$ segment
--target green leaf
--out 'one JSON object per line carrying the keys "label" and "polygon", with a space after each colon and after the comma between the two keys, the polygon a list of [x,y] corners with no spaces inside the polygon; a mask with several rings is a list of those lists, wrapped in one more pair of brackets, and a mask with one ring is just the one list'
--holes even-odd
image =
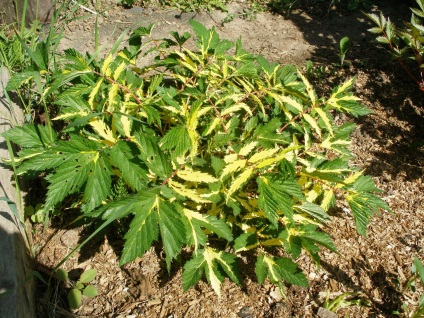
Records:
{"label": "green leaf", "polygon": [[135,135],[139,147],[141,152],[141,156],[143,160],[146,164],[150,170],[158,176],[163,178],[167,178],[172,172],[172,167],[170,157],[169,159],[159,147],[157,140],[153,137],[149,136],[145,133],[141,132],[137,132]]}
{"label": "green leaf", "polygon": [[136,213],[134,218],[130,224],[130,228],[124,237],[125,243],[120,262],[120,266],[133,260],[137,257],[141,257],[147,249],[149,249],[153,241],[158,239],[158,216],[154,209],[156,208],[159,199],[155,196],[150,196],[150,195],[140,199],[137,204],[127,204],[123,206],[127,209],[137,207]]}
{"label": "green leaf", "polygon": [[188,133],[187,128],[180,126],[176,126],[169,130],[166,135],[162,138],[160,143],[162,148],[166,150],[170,150],[174,149],[172,156],[172,158],[176,158],[185,154],[191,147],[191,141]]}
{"label": "green leaf", "polygon": [[255,248],[258,244],[257,238],[255,234],[253,233],[243,233],[235,239],[233,248],[234,248],[236,253],[249,250]]}
{"label": "green leaf", "polygon": [[83,201],[84,203],[83,209],[85,213],[91,211],[100,205],[111,193],[111,176],[112,170],[109,164],[107,164],[103,157],[99,157],[96,161],[96,158],[89,166],[87,177],[87,182],[85,188]]}
{"label": "green leaf", "polygon": [[112,164],[120,170],[122,177],[129,186],[133,189],[139,191],[144,188],[148,180],[147,175],[147,171],[141,167],[142,161],[137,157],[140,153],[139,149],[132,143],[120,140],[110,150],[110,157]]}
{"label": "green leaf", "polygon": [[185,231],[184,226],[181,220],[181,216],[174,207],[171,203],[159,199],[157,206],[158,219],[159,225],[162,241],[166,255],[166,261],[169,272],[170,268],[171,262],[181,251],[181,247],[185,239]]}
{"label": "green leaf", "polygon": [[288,282],[288,283],[304,287],[308,287],[308,282],[306,277],[296,263],[294,263],[291,259],[283,257],[281,258],[275,258],[262,254],[260,254],[257,259],[255,270],[258,278],[258,283],[262,284],[267,276],[268,276],[271,282],[278,285],[282,291],[283,289],[282,279]]}
{"label": "green leaf", "polygon": [[294,208],[299,211],[304,212],[313,217],[315,219],[313,220],[318,220],[319,222],[323,223],[327,222],[331,220],[329,216],[321,206],[311,203],[307,202],[299,206],[295,206]]}
{"label": "green leaf", "polygon": [[197,39],[196,43],[202,54],[204,56],[209,53],[210,50],[214,50],[220,41],[219,36],[215,30],[215,27],[210,30],[209,30],[203,25],[199,22],[195,20],[190,20],[189,22],[195,33],[196,33]]}
{"label": "green leaf", "polygon": [[183,290],[186,291],[191,287],[195,285],[202,277],[204,272],[205,262],[203,255],[204,250],[199,250],[197,255],[194,256],[190,261],[186,262],[184,266],[184,270],[182,276],[182,282]]}
{"label": "green leaf", "polygon": [[87,297],[94,297],[98,295],[98,291],[97,288],[92,285],[89,285],[85,287],[83,291],[83,295]]}
{"label": "green leaf", "polygon": [[65,270],[61,268],[59,268],[56,272],[56,278],[61,281],[64,282],[66,282],[68,279],[68,272]]}
{"label": "green leaf", "polygon": [[16,144],[22,147],[27,148],[35,147],[44,148],[48,147],[54,142],[58,135],[53,131],[50,130],[47,126],[30,124],[23,124],[22,126],[18,126],[11,129],[3,133],[2,132],[2,136],[9,139]]}
{"label": "green leaf", "polygon": [[93,279],[94,280],[97,274],[97,270],[95,269],[91,269],[87,270],[82,273],[80,278],[79,281],[84,284],[90,283]]}
{"label": "green leaf", "polygon": [[277,227],[277,222],[280,212],[287,216],[293,222],[293,203],[294,197],[298,199],[304,199],[302,194],[298,185],[291,181],[286,181],[282,182],[265,175],[258,179],[258,189],[259,193],[258,202],[258,206],[263,209],[268,219]]}
{"label": "green leaf", "polygon": [[198,212],[190,210],[185,208],[183,211],[185,217],[183,219],[188,237],[188,241],[192,242],[194,244],[196,251],[201,245],[205,245],[207,241],[206,236],[202,229],[205,228],[209,230],[213,233],[227,240],[228,241],[232,241],[233,237],[230,229],[225,222],[225,221],[217,219],[216,217],[209,215],[204,215]]}
{"label": "green leaf", "polygon": [[81,306],[82,300],[82,294],[80,290],[76,288],[72,288],[67,295],[68,302],[71,309],[77,309]]}

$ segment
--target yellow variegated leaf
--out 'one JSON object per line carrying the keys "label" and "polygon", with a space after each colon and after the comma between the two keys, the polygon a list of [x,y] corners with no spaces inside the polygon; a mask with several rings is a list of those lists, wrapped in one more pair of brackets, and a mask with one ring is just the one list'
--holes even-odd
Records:
{"label": "yellow variegated leaf", "polygon": [[78,112],[68,113],[67,113],[57,116],[51,120],[57,120],[66,119],[72,117],[83,117],[89,115],[89,112],[87,111],[82,110]]}
{"label": "yellow variegated leaf", "polygon": [[200,213],[184,208],[183,211],[184,215],[186,216],[189,221],[190,222],[188,222],[190,226],[191,236],[193,238],[195,249],[195,253],[197,250],[199,245],[200,245],[198,241],[198,237],[193,224],[191,221],[193,218],[196,219],[203,219],[202,215]]}
{"label": "yellow variegated leaf", "polygon": [[303,147],[296,145],[298,146],[291,146],[286,148],[277,155],[277,156],[266,159],[260,162],[256,165],[256,168],[263,168],[270,165],[277,163],[286,158],[290,160],[293,155],[294,155],[293,152],[298,149],[302,148]]}
{"label": "yellow variegated leaf", "polygon": [[254,169],[252,168],[248,168],[239,175],[237,177],[232,183],[226,195],[227,195],[227,199],[236,191],[240,189],[242,185],[250,179],[253,173]]}
{"label": "yellow variegated leaf", "polygon": [[210,106],[208,107],[202,107],[198,112],[197,117],[199,118],[207,113],[211,110],[214,109]]}
{"label": "yellow variegated leaf", "polygon": [[239,158],[237,153],[232,153],[227,155],[224,158],[225,163],[227,163],[227,164],[235,161]]}
{"label": "yellow variegated leaf", "polygon": [[215,273],[214,268],[216,267],[213,263],[214,259],[218,258],[220,253],[216,253],[213,249],[206,247],[203,255],[209,269],[208,272],[209,280],[212,287],[218,296],[219,297],[221,297],[221,293],[220,288],[221,282],[219,278]]}
{"label": "yellow variegated leaf", "polygon": [[319,136],[321,136],[321,131],[317,123],[309,114],[305,113],[304,112],[303,117],[303,118],[309,123]]}
{"label": "yellow variegated leaf", "polygon": [[196,190],[187,188],[186,186],[170,179],[168,181],[168,185],[176,192],[182,196],[186,197],[198,203],[211,203],[211,201],[203,198],[200,195]]}
{"label": "yellow variegated leaf", "polygon": [[116,144],[117,140],[113,134],[112,130],[106,125],[102,119],[97,117],[98,118],[92,118],[89,122],[90,124],[100,137],[102,137],[107,145],[111,145]]}
{"label": "yellow variegated leaf", "polygon": [[92,91],[91,92],[89,96],[89,98],[88,102],[92,110],[96,109],[95,108],[94,104],[94,100],[100,89],[101,85],[103,82],[103,78],[101,78],[96,84]]}
{"label": "yellow variegated leaf", "polygon": [[239,153],[237,153],[241,156],[245,156],[247,155],[256,147],[257,143],[256,141],[249,143],[240,149]]}
{"label": "yellow variegated leaf", "polygon": [[255,100],[256,104],[260,106],[262,113],[264,114],[266,113],[265,110],[264,106],[260,98],[259,98],[254,94],[250,96]]}
{"label": "yellow variegated leaf", "polygon": [[243,109],[251,115],[252,115],[252,112],[249,106],[244,103],[238,103],[226,109],[221,112],[221,116],[224,116],[238,111],[242,109]]}
{"label": "yellow variegated leaf", "polygon": [[101,71],[102,74],[106,74],[107,70],[109,66],[113,60],[113,55],[111,54],[110,53],[104,61],[102,66]]}
{"label": "yellow variegated leaf", "polygon": [[113,76],[113,78],[115,81],[118,80],[119,77],[125,69],[126,68],[126,64],[125,62],[121,62],[119,66],[115,69]]}
{"label": "yellow variegated leaf", "polygon": [[214,118],[213,122],[212,123],[208,129],[205,133],[204,135],[206,136],[210,134],[214,130],[215,130],[216,127],[221,123],[221,119],[219,118]]}
{"label": "yellow variegated leaf", "polygon": [[266,240],[261,243],[262,246],[283,246],[284,240],[280,238],[274,238]]}
{"label": "yellow variegated leaf", "polygon": [[249,158],[248,162],[251,163],[255,163],[271,157],[277,152],[280,150],[277,148],[272,148],[270,149],[264,150],[255,154]]}
{"label": "yellow variegated leaf", "polygon": [[[131,120],[126,116],[121,116],[120,120],[122,125],[122,127],[125,133],[125,137],[131,137]],[[123,113],[127,112],[126,111],[125,106],[123,105],[120,110]]]}
{"label": "yellow variegated leaf", "polygon": [[247,161],[245,160],[237,160],[226,165],[222,172],[220,179],[222,180],[224,178],[229,174],[233,173],[245,167]]}
{"label": "yellow variegated leaf", "polygon": [[236,93],[232,94],[226,95],[221,98],[215,102],[215,106],[217,106],[228,100],[232,100],[237,103],[239,101],[246,95],[242,94],[239,94]]}
{"label": "yellow variegated leaf", "polygon": [[321,194],[322,190],[321,186],[318,184],[314,184],[313,188],[308,191],[306,196],[306,200],[309,202],[314,202],[318,197]]}
{"label": "yellow variegated leaf", "polygon": [[114,100],[117,95],[118,95],[119,89],[119,85],[117,84],[112,84],[108,94],[108,104],[107,111],[112,113],[115,109],[114,108],[115,101]]}
{"label": "yellow variegated leaf", "polygon": [[218,181],[218,179],[207,173],[192,170],[192,169],[186,167],[184,170],[178,170],[177,174],[180,178],[187,181],[196,182],[213,183]]}
{"label": "yellow variegated leaf", "polygon": [[306,89],[306,90],[310,99],[311,99],[312,105],[314,105],[317,103],[317,99],[316,94],[312,86],[305,76],[298,71],[297,73],[302,80],[305,85]]}
{"label": "yellow variegated leaf", "polygon": [[280,99],[285,103],[286,103],[295,108],[300,112],[304,111],[303,110],[303,106],[298,102],[292,98],[288,96],[279,96]]}
{"label": "yellow variegated leaf", "polygon": [[332,127],[331,122],[326,113],[321,108],[317,107],[316,106],[315,110],[321,118],[322,119],[330,134],[331,135],[333,135],[333,131]]}
{"label": "yellow variegated leaf", "polygon": [[331,141],[331,136],[330,136],[324,140],[321,144],[321,147],[328,149],[332,149],[335,151],[337,151],[337,149],[333,149],[332,145],[350,145],[351,143],[351,141],[347,140],[340,140],[340,139],[333,141]]}
{"label": "yellow variegated leaf", "polygon": [[[323,226],[322,223],[315,221],[307,216],[308,215],[303,214],[295,213],[292,218],[296,224],[313,224],[318,226],[321,227]],[[291,222],[287,217],[283,217],[283,222],[286,224],[292,223]]]}
{"label": "yellow variegated leaf", "polygon": [[351,78],[345,82],[339,87],[338,88],[332,95],[332,97],[334,97],[339,94],[344,92],[350,88],[352,86],[355,79],[356,78]]}
{"label": "yellow variegated leaf", "polygon": [[357,172],[354,174],[353,174],[346,179],[344,180],[344,184],[351,184],[355,182],[360,176],[362,176],[365,171],[366,170],[362,170],[362,171]]}
{"label": "yellow variegated leaf", "polygon": [[334,192],[331,188],[330,190],[325,191],[325,193],[322,201],[320,205],[325,211],[329,211],[328,210],[332,205],[332,204],[334,201],[335,195],[334,197]]}

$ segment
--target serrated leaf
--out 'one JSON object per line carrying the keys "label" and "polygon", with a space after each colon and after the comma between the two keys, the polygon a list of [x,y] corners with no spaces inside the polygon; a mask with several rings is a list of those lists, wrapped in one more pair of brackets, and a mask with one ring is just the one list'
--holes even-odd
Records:
{"label": "serrated leaf", "polygon": [[291,284],[304,287],[308,287],[309,286],[307,278],[305,276],[299,266],[290,259],[288,258],[283,257],[281,258],[276,259],[275,264],[277,264],[281,273],[282,278],[287,282]]}
{"label": "serrated leaf", "polygon": [[157,210],[159,225],[160,232],[163,246],[166,254],[166,260],[168,271],[170,270],[171,261],[181,252],[181,247],[185,239],[185,233],[184,226],[181,220],[181,216],[173,206],[171,203],[159,200],[157,206]]}
{"label": "serrated leaf", "polygon": [[84,284],[90,283],[93,279],[94,280],[97,274],[97,270],[95,269],[91,269],[87,270],[82,273],[80,278],[79,281]]}
{"label": "serrated leaf", "polygon": [[237,160],[233,162],[231,162],[225,166],[221,173],[220,179],[222,180],[228,175],[232,173],[236,172],[241,169],[244,168],[247,162],[246,160]]}
{"label": "serrated leaf", "polygon": [[306,90],[313,106],[314,105],[317,103],[317,97],[315,92],[312,86],[306,77],[298,71],[297,73],[298,75],[301,79],[304,84],[305,84]]}
{"label": "serrated leaf", "polygon": [[92,163],[88,167],[87,183],[85,187],[83,202],[84,200],[84,211],[88,212],[99,206],[111,193],[111,170],[110,166],[106,164],[105,160],[101,157],[97,158],[95,157]]}
{"label": "serrated leaf", "polygon": [[206,199],[201,197],[201,196],[197,189],[191,189],[189,188],[185,185],[178,182],[172,180],[168,180],[168,184],[170,188],[174,190],[177,193],[182,196],[190,199],[198,203],[211,203],[212,201]]}
{"label": "serrated leaf", "polygon": [[311,216],[315,219],[322,223],[323,223],[327,222],[331,220],[329,216],[321,206],[311,203],[307,202],[299,206],[295,206],[294,208],[299,211],[304,212]]}
{"label": "serrated leaf", "polygon": [[114,145],[117,141],[116,137],[110,127],[106,124],[102,118],[98,117],[95,117],[91,119],[90,118],[89,123],[99,136],[103,138],[106,144],[110,146]]}
{"label": "serrated leaf", "polygon": [[213,233],[227,240],[228,241],[232,241],[233,237],[230,229],[224,221],[210,215],[204,215],[198,212],[190,210],[185,208],[183,211],[188,223],[189,231],[194,244],[196,250],[201,245],[205,245],[205,235],[201,229],[203,227],[209,230]]}
{"label": "serrated leaf", "polygon": [[264,150],[256,153],[249,158],[248,162],[251,163],[255,163],[271,157],[277,152],[280,150],[277,148],[272,148],[270,149]]}
{"label": "serrated leaf", "polygon": [[232,194],[240,189],[244,183],[246,183],[252,176],[255,170],[252,168],[248,168],[245,170],[237,176],[231,184],[231,185],[226,194],[227,198],[227,202],[228,200],[228,198],[231,197]]}
{"label": "serrated leaf", "polygon": [[249,106],[244,103],[238,103],[225,109],[221,112],[221,116],[225,116],[239,111],[243,109],[244,110],[249,114],[252,116],[252,112]]}
{"label": "serrated leaf", "polygon": [[328,113],[318,107],[317,107],[314,109],[316,112],[320,117],[324,123],[325,127],[326,127],[330,134],[331,135],[333,135],[333,129],[332,124],[330,118],[331,115],[327,114]]}
{"label": "serrated leaf", "polygon": [[141,161],[136,157],[139,151],[134,144],[127,142],[121,140],[115,145],[110,149],[110,157],[112,164],[121,170],[122,177],[129,186],[135,190],[140,191],[145,185],[148,180],[147,176],[147,172],[141,167]]}
{"label": "serrated leaf", "polygon": [[302,116],[311,126],[315,131],[318,135],[319,136],[321,137],[321,131],[317,123],[309,114],[305,113]]}
{"label": "serrated leaf", "polygon": [[184,270],[182,276],[182,282],[183,290],[186,291],[191,287],[197,283],[203,275],[204,272],[205,262],[203,255],[204,250],[198,252],[198,254],[193,257],[190,261],[186,262],[184,266]]}
{"label": "serrated leaf", "polygon": [[220,274],[217,268],[217,262],[225,272],[235,283],[240,284],[240,274],[236,271],[238,268],[237,264],[234,264],[236,259],[234,255],[229,254],[222,251],[218,252],[211,248],[206,248],[203,254],[206,264],[205,270],[207,279],[218,296],[221,297],[220,285],[223,280],[223,278]]}
{"label": "serrated leaf", "polygon": [[161,140],[161,144],[160,144],[163,149],[169,150],[174,149],[174,153],[171,155],[175,158],[183,155],[190,149],[191,145],[191,141],[186,127],[176,126],[169,130],[165,136]]}
{"label": "serrated leaf", "polygon": [[236,253],[249,250],[254,248],[258,246],[258,242],[255,234],[253,233],[243,233],[235,239],[234,244],[234,248]]}
{"label": "serrated leaf", "polygon": [[34,147],[45,148],[51,145],[57,137],[57,134],[46,126],[41,125],[27,124],[23,124],[22,126],[18,126],[11,129],[7,131],[2,133],[2,136],[9,139],[16,144],[24,148],[29,148]]}
{"label": "serrated leaf", "polygon": [[142,209],[138,210],[134,218],[130,223],[130,227],[124,238],[126,240],[120,261],[120,266],[133,260],[137,257],[141,257],[147,249],[149,249],[153,241],[158,239],[159,230],[158,229],[158,215],[154,210],[158,203],[158,198],[155,196],[143,198],[146,200],[138,203],[142,203]]}
{"label": "serrated leaf", "polygon": [[195,182],[214,183],[220,180],[207,173],[202,172],[193,170],[190,168],[186,166],[183,170],[178,170],[177,173],[178,177],[179,177],[184,180],[188,181]]}

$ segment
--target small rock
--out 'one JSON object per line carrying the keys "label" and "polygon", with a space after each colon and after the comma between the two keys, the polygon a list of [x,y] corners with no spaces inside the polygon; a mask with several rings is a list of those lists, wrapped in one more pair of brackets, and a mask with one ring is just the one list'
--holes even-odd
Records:
{"label": "small rock", "polygon": [[334,313],[322,307],[321,306],[318,310],[317,315],[318,317],[323,318],[337,318],[338,316]]}

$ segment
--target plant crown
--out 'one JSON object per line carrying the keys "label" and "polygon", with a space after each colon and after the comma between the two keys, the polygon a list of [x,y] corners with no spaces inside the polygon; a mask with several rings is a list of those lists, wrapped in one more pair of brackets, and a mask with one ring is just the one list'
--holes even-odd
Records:
{"label": "plant crown", "polygon": [[[125,264],[144,254],[155,240],[161,239],[168,268],[184,247],[193,257],[184,264],[182,287],[186,290],[197,283],[204,274],[216,293],[220,295],[220,285],[226,275],[239,285],[242,280],[239,269],[242,253],[253,253],[258,282],[263,283],[266,278],[283,289],[283,282],[304,286],[309,283],[296,261],[303,249],[318,263],[320,246],[336,252],[334,242],[325,231],[325,224],[330,221],[328,210],[335,205],[337,199],[343,199],[349,206],[359,233],[365,235],[370,217],[380,209],[390,210],[386,203],[372,193],[380,192],[371,178],[348,163],[352,156],[349,136],[356,126],[352,123],[336,125],[334,117],[337,112],[358,116],[370,113],[350,91],[354,83],[353,77],[334,89],[328,98],[318,96],[306,77],[293,66],[282,66],[247,52],[239,39],[236,43],[221,39],[214,28],[208,29],[193,19],[191,23],[195,36],[195,49],[188,33],[171,32],[172,38],[160,40],[152,38],[152,26],[139,28],[130,35],[127,47],[118,52],[116,48],[100,62],[88,54],[83,55],[70,48],[64,52],[63,67],[43,81],[43,99],[53,101],[56,122],[62,122],[64,128],[56,132],[52,127],[28,123],[5,132],[5,137],[22,147],[15,161],[19,175],[39,175],[42,171],[49,185],[44,207],[46,215],[60,204],[63,211],[67,197],[74,198],[84,218],[102,220],[106,224],[124,218],[130,221],[120,262]],[[8,89],[13,89],[37,76],[45,78],[47,71],[35,66],[30,70],[15,75],[8,84]],[[153,54],[156,58],[145,66],[139,64]]]}

